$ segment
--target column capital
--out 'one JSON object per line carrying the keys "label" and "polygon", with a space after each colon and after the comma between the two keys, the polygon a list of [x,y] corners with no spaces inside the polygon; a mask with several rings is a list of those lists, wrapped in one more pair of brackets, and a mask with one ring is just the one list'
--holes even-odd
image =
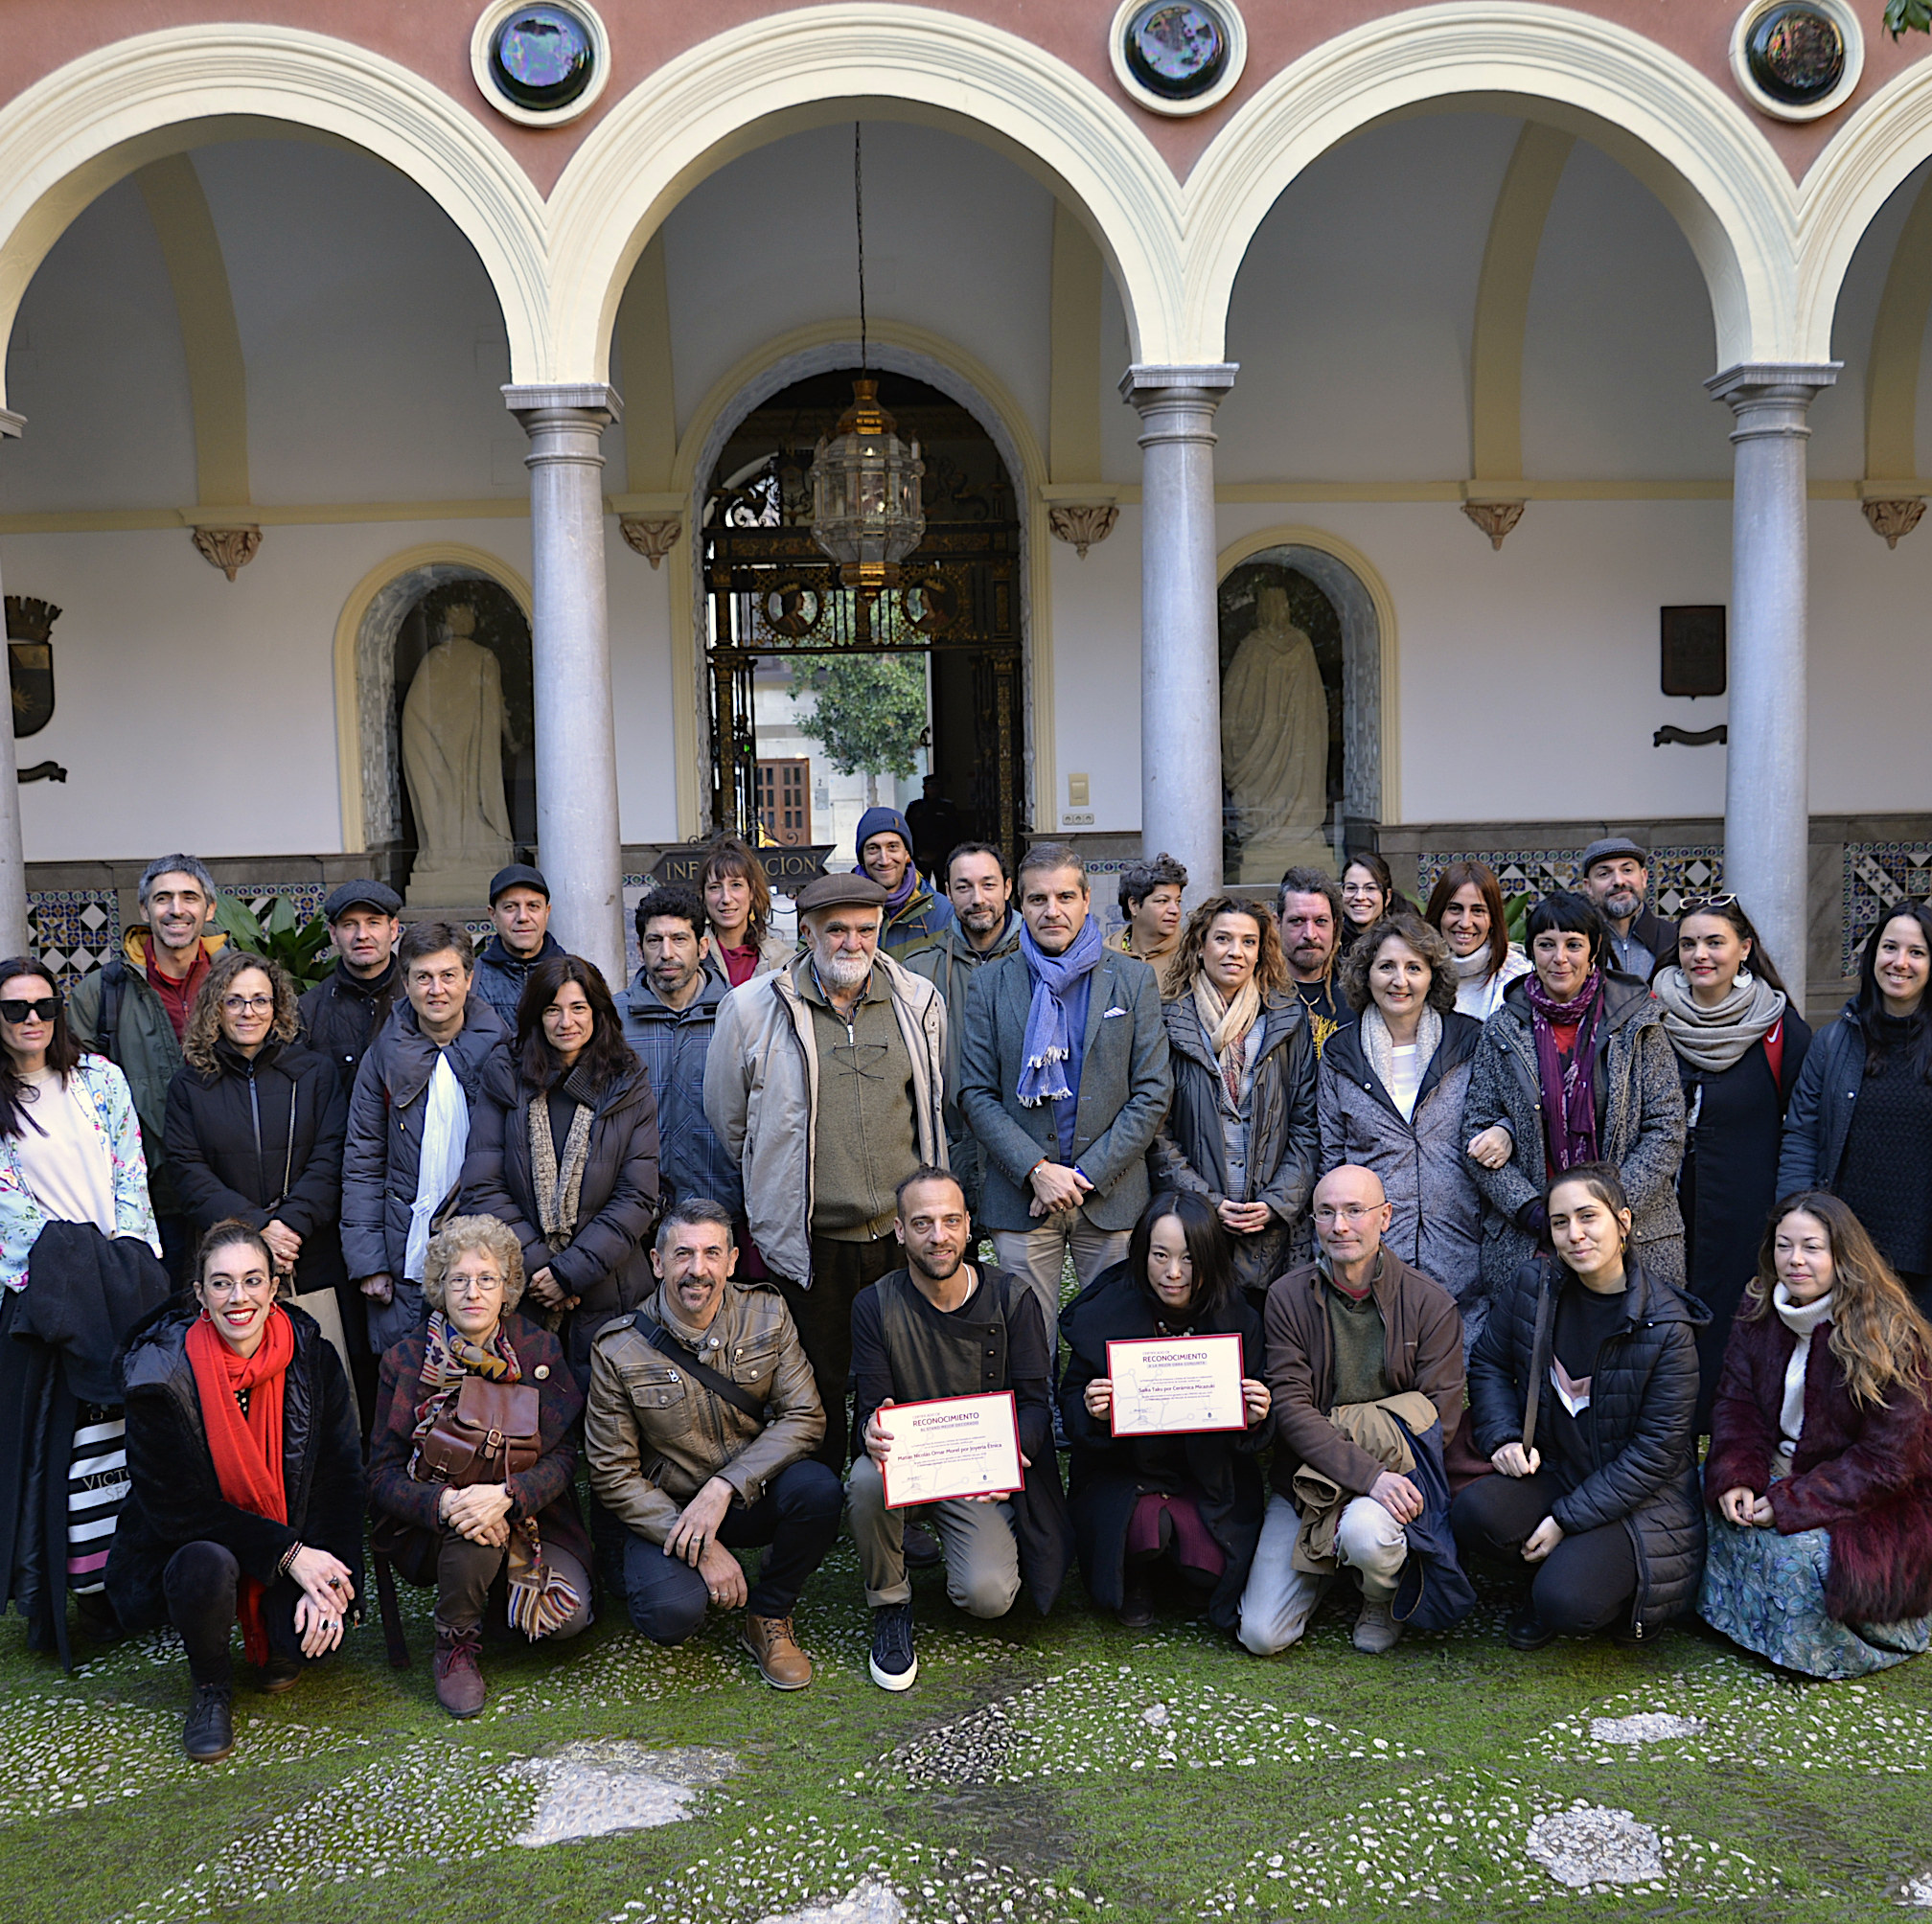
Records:
{"label": "column capital", "polygon": [[1734,408],[1768,401],[1806,406],[1819,391],[1835,383],[1843,364],[1835,361],[1821,363],[1737,363],[1708,378],[1704,384],[1712,398],[1724,401]]}
{"label": "column capital", "polygon": [[554,382],[550,383],[508,383],[501,388],[507,409],[522,420],[527,430],[539,415],[565,411],[605,417],[596,424],[599,427],[622,419],[623,403],[615,389],[605,382]]}
{"label": "column capital", "polygon": [[1210,406],[1218,404],[1219,400],[1233,384],[1239,369],[1239,363],[1212,363],[1205,364],[1131,364],[1120,378],[1118,389],[1124,401],[1138,407],[1162,395],[1181,391],[1196,394]]}
{"label": "column capital", "polygon": [[26,425],[26,417],[17,413],[0,407],[0,438],[18,438],[22,436]]}

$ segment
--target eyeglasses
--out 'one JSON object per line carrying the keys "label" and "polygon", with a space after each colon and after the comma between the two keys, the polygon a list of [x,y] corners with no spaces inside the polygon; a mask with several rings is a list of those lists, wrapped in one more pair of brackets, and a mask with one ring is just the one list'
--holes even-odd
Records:
{"label": "eyeglasses", "polygon": [[208,1277],[203,1279],[200,1286],[202,1295],[209,1297],[226,1297],[239,1294],[254,1295],[265,1292],[272,1293],[275,1287],[274,1277],[267,1275],[249,1275],[236,1278]]}
{"label": "eyeglasses", "polygon": [[500,1292],[504,1281],[502,1276],[493,1273],[462,1276],[451,1275],[446,1278],[445,1287],[447,1294],[457,1296],[483,1296]]}
{"label": "eyeglasses", "polygon": [[1372,1205],[1343,1205],[1331,1207],[1318,1207],[1312,1212],[1316,1223],[1332,1225],[1338,1221],[1353,1225],[1371,1216],[1386,1204]]}
{"label": "eyeglasses", "polygon": [[18,1025],[31,1018],[50,1023],[56,1019],[60,1007],[60,1000],[56,996],[34,999],[8,998],[0,1001],[0,1018],[11,1024]]}
{"label": "eyeglasses", "polygon": [[223,1011],[232,1016],[271,1012],[274,1006],[273,996],[257,995],[252,996],[231,996],[223,997],[221,1005]]}
{"label": "eyeglasses", "polygon": [[1679,918],[1705,911],[1719,911],[1739,905],[1737,894],[1728,892],[1689,899],[1682,904]]}

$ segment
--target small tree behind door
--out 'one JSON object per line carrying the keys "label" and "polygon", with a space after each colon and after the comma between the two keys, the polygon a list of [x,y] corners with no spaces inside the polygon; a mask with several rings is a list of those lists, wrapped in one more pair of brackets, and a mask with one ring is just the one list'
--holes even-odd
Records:
{"label": "small tree behind door", "polygon": [[803,847],[811,844],[810,759],[802,758],[760,759],[755,766],[755,789],[758,818],[767,835],[780,847]]}

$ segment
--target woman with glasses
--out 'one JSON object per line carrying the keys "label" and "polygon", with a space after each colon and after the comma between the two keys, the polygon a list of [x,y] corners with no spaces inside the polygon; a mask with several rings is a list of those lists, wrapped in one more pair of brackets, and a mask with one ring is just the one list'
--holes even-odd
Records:
{"label": "woman with glasses", "polygon": [[307,1666],[338,1651],[361,1592],[363,1480],[355,1408],[342,1363],[312,1318],[277,1301],[276,1258],[255,1226],[227,1220],[201,1238],[192,1304],[164,1306],[130,1336],[121,1368],[126,1400],[126,1477],[132,1490],[107,1571],[108,1591],[124,1627],[135,1631],[172,1623],[184,1643],[195,1693],[183,1735],[188,1757],[216,1763],[234,1751],[232,1632],[240,1619],[244,1654],[267,1693],[292,1688]]}
{"label": "woman with glasses", "polygon": [[165,1144],[181,1201],[199,1233],[230,1218],[259,1230],[292,1295],[329,1288],[337,1291],[346,1329],[360,1329],[359,1294],[350,1294],[339,1238],[341,1174],[349,1098],[332,1060],[298,1040],[300,1019],[295,987],[286,971],[272,960],[231,948],[217,955],[194,1005],[183,1040],[184,1064],[169,1089]]}
{"label": "woman with glasses", "polygon": [[529,1295],[558,1330],[581,1386],[587,1386],[590,1340],[603,1322],[638,1305],[656,1287],[646,1246],[657,1213],[659,1196],[656,1107],[647,1074],[623,1037],[621,1022],[599,970],[580,957],[559,954],[533,968],[520,999],[514,1046],[488,1065],[473,1115],[463,1179],[464,1207],[505,1223],[520,1245]]}
{"label": "woman with glasses", "polygon": [[372,1542],[410,1582],[436,1588],[433,1678],[437,1700],[452,1717],[479,1714],[488,1695],[477,1660],[486,1613],[531,1639],[572,1638],[590,1621],[589,1549],[572,1492],[582,1395],[555,1336],[515,1312],[526,1286],[518,1236],[494,1218],[466,1214],[450,1221],[428,1245],[423,1287],[429,1313],[426,1333],[406,1338],[383,1355],[369,1468]]}
{"label": "woman with glasses", "polygon": [[1701,1384],[1699,1428],[1709,1428],[1709,1412],[1735,1314],[1756,1269],[1764,1224],[1777,1197],[1776,1174],[1784,1112],[1810,1045],[1812,1032],[1795,1008],[1754,927],[1735,896],[1726,894],[1688,903],[1678,927],[1676,959],[1658,970],[1651,984],[1677,1064],[1686,1106],[1687,1146],[1678,1180],[1678,1199],[1685,1225],[1688,1285],[1713,1315],[1698,1336]]}
{"label": "woman with glasses", "polygon": [[1586,897],[1565,890],[1537,903],[1527,923],[1532,972],[1510,984],[1478,1042],[1463,1115],[1463,1133],[1475,1180],[1485,1197],[1483,1271],[1492,1296],[1510,1286],[1523,1264],[1547,1245],[1546,1187],[1551,1178],[1579,1164],[1605,1161],[1617,1169],[1633,1213],[1633,1241],[1647,1272],[1679,1287],[1684,1281],[1683,1225],[1674,1187],[1684,1145],[1684,1099],[1674,1056],[1663,1028],[1663,1010],[1644,985],[1612,968],[1607,925]]}
{"label": "woman with glasses", "polygon": [[[0,1610],[10,1602],[29,1622],[29,1646],[69,1657],[67,1593],[74,1592],[83,1627],[113,1629],[102,1592],[103,1574],[126,1484],[116,1463],[123,1445],[123,1412],[111,1364],[121,1338],[169,1294],[167,1273],[136,1253],[139,1245],[160,1255],[138,1120],[123,1070],[100,1057],[80,1054],[61,996],[40,963],[20,956],[0,964]],[[70,1484],[58,1512],[38,1500],[50,1468]],[[109,1239],[114,1263],[103,1262],[102,1239]]]}
{"label": "woman with glasses", "polygon": [[1346,956],[1366,932],[1395,908],[1413,910],[1414,905],[1396,894],[1391,870],[1384,857],[1373,851],[1361,851],[1350,856],[1340,879],[1343,912],[1339,932],[1341,955]]}
{"label": "woman with glasses", "polygon": [[1481,1022],[1494,1013],[1510,982],[1529,973],[1531,965],[1521,948],[1508,938],[1506,907],[1497,875],[1487,864],[1471,859],[1449,862],[1438,878],[1427,904],[1425,921],[1441,934],[1448,946],[1457,981],[1456,1009]]}
{"label": "woman with glasses", "polygon": [[1927,992],[1932,976],[1932,906],[1910,901],[1898,904],[1873,929],[1861,952],[1857,992],[1835,1021],[1821,1031],[1791,1093],[1778,1172],[1778,1195],[1817,1188],[1840,1196],[1852,1209],[1922,1314],[1932,1314],[1932,1029]]}

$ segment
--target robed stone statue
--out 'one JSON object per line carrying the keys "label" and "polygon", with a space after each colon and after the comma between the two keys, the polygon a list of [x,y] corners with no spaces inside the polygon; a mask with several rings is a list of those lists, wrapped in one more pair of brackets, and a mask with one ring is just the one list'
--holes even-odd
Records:
{"label": "robed stone statue", "polygon": [[492,875],[516,858],[501,769],[504,745],[511,742],[497,657],[474,640],[475,611],[469,604],[448,607],[441,629],[411,681],[400,718],[402,762],[417,830],[419,850],[406,895],[410,906],[469,906],[484,903]]}
{"label": "robed stone statue", "polygon": [[1256,624],[1239,646],[1224,678],[1221,703],[1223,773],[1232,824],[1242,842],[1238,880],[1244,883],[1275,883],[1291,865],[1324,865],[1329,727],[1327,698],[1310,636],[1291,624],[1287,590],[1278,584],[1265,584],[1256,591]]}

